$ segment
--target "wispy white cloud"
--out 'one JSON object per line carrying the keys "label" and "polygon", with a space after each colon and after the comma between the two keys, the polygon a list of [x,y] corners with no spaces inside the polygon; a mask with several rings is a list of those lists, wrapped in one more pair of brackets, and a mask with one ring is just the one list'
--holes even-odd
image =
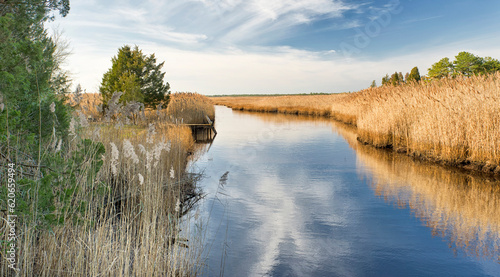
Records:
{"label": "wispy white cloud", "polygon": [[[121,32],[129,35],[137,30],[142,30],[141,35],[149,34],[151,38],[160,35],[163,40],[175,43],[187,43],[196,44],[210,41],[216,44],[237,45],[241,43],[257,45],[261,42],[276,41],[284,36],[291,34],[293,27],[308,23],[319,18],[340,18],[344,12],[355,9],[357,6],[349,5],[340,0],[314,0],[310,1],[290,0],[278,0],[274,1],[252,0],[247,1],[237,0],[195,0],[187,1],[175,0],[164,2],[149,0],[139,4],[129,1],[117,3],[113,2],[102,2],[95,5],[90,5],[74,1],[76,13],[68,16],[80,22],[85,21],[101,24],[102,27],[112,26],[115,32],[119,26]],[[340,22],[338,26],[345,24]],[[81,25],[82,29],[86,25]]]}
{"label": "wispy white cloud", "polygon": [[116,53],[117,49],[125,44],[138,45],[147,53],[155,53],[159,61],[165,61],[166,80],[170,82],[174,91],[197,91],[201,93],[269,93],[328,92],[354,91],[368,86],[372,79],[377,79],[389,72],[408,70],[417,65],[422,73],[445,53],[449,56],[467,48],[475,50],[478,55],[499,56],[496,50],[486,49],[488,45],[495,45],[497,39],[490,35],[482,39],[474,39],[441,45],[437,48],[424,47],[415,54],[389,58],[382,61],[372,61],[354,57],[349,61],[345,60],[337,44],[319,51],[313,49],[303,50],[285,46],[270,47],[265,45],[279,45],[280,38],[296,36],[297,26],[308,26],[317,21],[328,19],[328,24],[321,24],[313,29],[314,32],[355,28],[363,22],[358,18],[346,18],[346,13],[365,12],[365,16],[378,9],[366,4],[354,4],[343,1],[315,0],[308,1],[290,0],[265,1],[261,0],[172,0],[168,1],[148,0],[139,4],[133,1],[93,1],[73,0],[70,15],[53,23],[64,29],[71,43],[74,55],[69,58],[69,68],[74,74],[75,83],[80,83],[90,91],[96,91],[103,74],[111,65],[110,60]]}
{"label": "wispy white cloud", "polygon": [[132,7],[128,6],[123,6],[125,7],[118,7],[114,12],[116,15],[124,18],[128,18],[132,20],[140,19],[144,19],[144,17],[148,15],[148,11],[143,8]]}
{"label": "wispy white cloud", "polygon": [[[415,66],[419,67],[421,74],[425,74],[428,68],[439,59],[446,56],[451,58],[459,52],[465,50],[481,56],[500,56],[500,50],[488,46],[488,38],[477,38],[428,49],[406,55],[396,56],[380,61],[354,59],[346,60],[340,52],[330,51],[321,52],[301,50],[288,47],[254,47],[246,49],[231,47],[216,51],[210,50],[205,51],[182,49],[147,41],[125,41],[130,44],[137,43],[146,54],[155,53],[158,61],[165,61],[166,80],[170,83],[173,91],[193,91],[208,94],[255,93],[293,93],[353,91],[368,87],[373,78],[380,84],[380,78],[387,73],[398,71],[406,72]],[[74,79],[90,91],[97,91],[102,75],[111,65],[110,59],[124,43],[115,43],[112,47],[90,42],[72,43],[75,52],[69,59],[70,71],[74,72]]]}
{"label": "wispy white cloud", "polygon": [[[307,276],[321,265],[353,254],[351,243],[340,236],[332,236],[321,238],[304,235],[317,222],[332,229],[354,223],[358,220],[344,212],[357,204],[351,199],[343,199],[340,193],[347,184],[340,178],[335,178],[322,180],[312,177],[313,173],[308,166],[298,167],[292,174],[281,174],[279,168],[267,168],[259,161],[271,158],[267,147],[274,147],[265,143],[256,134],[269,131],[265,138],[279,143],[280,147],[287,149],[294,143],[302,143],[313,140],[325,132],[331,132],[330,124],[325,122],[317,125],[306,122],[299,130],[280,131],[288,125],[283,119],[270,118],[265,120],[266,125],[259,119],[246,120],[240,134],[248,134],[249,138],[236,142],[228,138],[221,138],[236,147],[229,147],[223,156],[238,162],[231,164],[230,178],[252,180],[250,186],[232,184],[230,180],[225,187],[225,193],[237,204],[230,207],[232,216],[240,214],[248,214],[250,218],[257,218],[251,228],[229,235],[229,240],[244,238],[240,243],[242,247],[230,250],[233,258],[244,250],[248,251],[245,242],[250,241],[248,246],[252,248],[252,253],[237,268],[249,276],[262,276],[271,274],[273,269],[279,262],[284,248],[296,249],[300,262],[288,264],[298,276]],[[340,266],[336,270],[345,275],[349,273],[349,268]],[[314,205],[314,209],[304,209],[305,202]],[[246,170],[251,163],[255,170],[251,171]],[[295,152],[290,152],[291,158],[297,157]],[[246,150],[238,151],[237,145]],[[306,186],[299,180],[307,180]],[[248,201],[249,197],[259,201]],[[250,154],[255,149],[255,155]],[[217,183],[215,177],[212,182]],[[335,135],[335,139],[341,139]],[[307,199],[315,201],[303,201]]]}
{"label": "wispy white cloud", "polygon": [[232,27],[227,33],[220,36],[222,40],[230,43],[251,42],[256,42],[264,40],[277,40],[293,32],[293,27],[308,23],[316,19],[335,18],[341,17],[344,12],[355,8],[338,1],[319,0],[307,1],[289,0],[273,1],[253,0],[237,6],[239,17],[245,19]]}
{"label": "wispy white cloud", "polygon": [[420,22],[432,20],[437,19],[444,17],[444,15],[437,15],[439,16],[435,16],[420,18],[416,18],[407,20],[402,22],[403,24],[407,24]]}

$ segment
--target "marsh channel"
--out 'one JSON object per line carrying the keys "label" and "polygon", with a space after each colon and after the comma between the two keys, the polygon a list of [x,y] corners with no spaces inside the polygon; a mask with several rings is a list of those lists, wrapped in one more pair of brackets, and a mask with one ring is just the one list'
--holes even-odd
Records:
{"label": "marsh channel", "polygon": [[233,111],[223,106],[216,106],[216,138],[190,166],[190,170],[205,173],[199,184],[207,196],[199,203],[198,212],[204,221],[206,258],[204,276],[352,276],[500,276],[500,181],[491,176],[483,176],[415,160],[404,155],[363,145],[356,140],[356,133],[351,127],[323,118]]}

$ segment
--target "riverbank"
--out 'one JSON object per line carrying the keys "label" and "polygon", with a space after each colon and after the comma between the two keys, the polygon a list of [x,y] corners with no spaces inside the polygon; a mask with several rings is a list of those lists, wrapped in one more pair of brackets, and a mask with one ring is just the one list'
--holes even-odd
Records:
{"label": "riverbank", "polygon": [[367,89],[353,93],[325,95],[230,97],[212,97],[213,103],[239,110],[300,114],[329,117],[342,122],[356,126],[359,141],[380,148],[386,148],[418,158],[465,169],[500,175],[500,73],[490,75],[465,78],[446,79],[395,86],[385,86]]}
{"label": "riverbank", "polygon": [[[59,161],[58,166],[51,166],[51,173],[40,180],[33,178],[30,182],[40,182],[40,192],[34,200],[34,207],[48,207],[42,214],[29,210],[20,210],[17,243],[19,250],[16,258],[19,276],[95,276],[99,275],[122,276],[199,276],[203,270],[203,238],[194,236],[199,232],[189,230],[191,218],[186,216],[191,208],[203,196],[196,185],[198,175],[186,173],[186,167],[195,148],[191,127],[180,124],[183,120],[177,116],[190,117],[192,123],[199,123],[196,118],[214,117],[214,106],[208,98],[195,94],[174,94],[171,100],[184,108],[182,114],[175,114],[167,109],[145,110],[137,103],[119,104],[117,95],[104,112],[98,107],[100,100],[98,95],[83,95],[72,119],[68,138],[56,138],[46,146],[43,155]],[[29,181],[22,171],[16,178],[20,183]],[[9,276],[3,258],[1,275]],[[8,239],[5,233],[0,239]],[[5,228],[3,221],[0,228]]]}
{"label": "riverbank", "polygon": [[[212,247],[207,262],[209,275],[218,275],[221,270],[228,276],[334,276],[339,274],[356,276],[367,275],[385,276],[428,275],[486,275],[499,271],[498,256],[500,218],[495,211],[500,204],[499,179],[418,161],[408,156],[358,143],[354,127],[325,117],[300,116],[284,114],[233,111],[225,106],[216,106],[219,135],[210,146],[210,150],[193,164],[193,168],[203,168],[207,177],[199,182],[209,193],[218,197],[207,197],[200,205],[202,210],[212,211],[209,216],[212,224],[206,226]],[[223,268],[221,268],[221,253],[226,253]]]}
{"label": "riverbank", "polygon": [[230,96],[216,97],[211,98],[216,105],[223,105],[236,110],[240,110],[260,112],[265,112],[289,114],[309,115],[318,116],[331,116],[331,104],[338,99],[338,98],[349,94],[329,94],[327,95],[308,95],[260,96],[238,96],[234,97]]}
{"label": "riverbank", "polygon": [[467,171],[455,170],[428,162],[416,160],[406,155],[400,155],[390,151],[382,151],[371,146],[358,143],[357,136],[353,131],[353,126],[334,123],[336,132],[342,136],[351,148],[355,150],[359,167],[365,169],[362,179],[371,180],[367,182],[375,194],[389,204],[396,206],[400,209],[411,209],[414,216],[422,221],[423,225],[431,229],[433,234],[449,241],[449,247],[457,251],[462,251],[471,257],[489,257],[493,262],[497,260],[500,247],[500,219],[496,208],[500,206],[500,176],[489,176],[482,174],[473,174]]}

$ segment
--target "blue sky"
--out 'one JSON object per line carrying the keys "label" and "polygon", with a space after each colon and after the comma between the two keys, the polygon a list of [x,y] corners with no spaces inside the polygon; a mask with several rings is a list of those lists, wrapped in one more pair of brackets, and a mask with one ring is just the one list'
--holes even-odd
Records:
{"label": "blue sky", "polygon": [[65,66],[72,74],[73,79],[89,92],[97,91],[103,74],[111,65],[111,58],[123,44],[137,45],[147,54],[155,53],[158,61],[165,61],[164,70],[172,91],[188,91],[206,94],[257,93],[294,93],[355,91],[369,86],[374,79],[379,83],[382,76],[395,71],[407,72],[417,65],[423,75],[431,64],[446,56],[452,58],[460,51],[469,51],[480,56],[500,57],[500,1],[494,0],[475,1],[465,0],[446,1],[414,0],[305,0],[170,0],[122,1],[72,0],[70,12],[66,18],[57,18],[49,27],[64,31],[64,36],[70,43],[72,53]]}

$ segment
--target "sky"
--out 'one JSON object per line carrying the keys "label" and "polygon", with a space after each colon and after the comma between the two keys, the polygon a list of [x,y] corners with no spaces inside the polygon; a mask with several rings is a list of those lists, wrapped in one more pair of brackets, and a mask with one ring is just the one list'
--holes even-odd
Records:
{"label": "sky", "polygon": [[416,65],[424,76],[429,67],[443,57],[453,58],[461,51],[468,51],[479,56],[490,56],[500,60],[500,0],[473,0],[307,0],[146,0],[142,1],[70,0],[70,13],[64,18],[58,17],[48,24],[49,29],[60,32],[69,45],[72,54],[67,58],[64,68],[70,72],[74,85],[79,84],[88,92],[97,92],[103,75],[111,66],[111,58],[117,54],[119,48],[125,45],[137,46],[146,54],[155,54],[158,62],[164,62],[165,81],[169,82],[172,92],[196,92],[208,95],[225,94],[310,93],[334,93],[355,91],[368,87],[374,79],[379,84],[382,77],[395,72],[408,72]]}

